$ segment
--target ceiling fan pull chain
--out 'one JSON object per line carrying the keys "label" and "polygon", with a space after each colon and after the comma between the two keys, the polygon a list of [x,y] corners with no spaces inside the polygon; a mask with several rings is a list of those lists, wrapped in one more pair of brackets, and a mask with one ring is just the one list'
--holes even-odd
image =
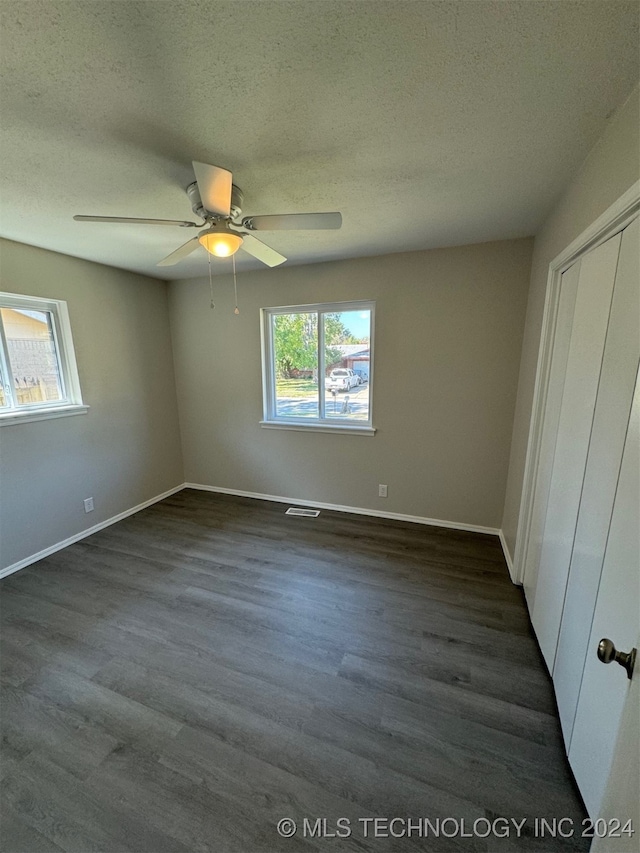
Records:
{"label": "ceiling fan pull chain", "polygon": [[235,253],[233,256],[232,254],[233,272],[234,285],[235,303],[235,307],[234,312],[237,316],[240,313],[238,305],[237,289],[236,266],[235,257]]}
{"label": "ceiling fan pull chain", "polygon": [[213,293],[212,275],[211,270],[211,256],[212,255],[208,254],[208,265],[209,275],[210,293],[211,297],[210,304],[210,308],[213,309],[215,308]]}

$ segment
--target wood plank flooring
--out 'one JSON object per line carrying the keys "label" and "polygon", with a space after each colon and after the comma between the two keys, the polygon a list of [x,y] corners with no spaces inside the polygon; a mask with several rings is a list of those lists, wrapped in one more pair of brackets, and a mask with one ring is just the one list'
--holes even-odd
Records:
{"label": "wood plank flooring", "polygon": [[[511,584],[495,537],[328,512],[315,519],[284,516],[286,505],[185,490],[8,578],[1,582],[2,814],[0,846],[5,853],[48,851],[255,853],[271,851],[536,851],[588,849],[579,834],[584,812],[564,756],[551,686],[529,626],[521,591]],[[534,819],[573,818],[577,833],[571,839],[536,838]],[[299,827],[293,838],[280,838],[276,826],[282,818],[293,818]],[[519,833],[512,823],[506,838],[504,819],[526,820]],[[390,826],[371,818],[400,819]]]}

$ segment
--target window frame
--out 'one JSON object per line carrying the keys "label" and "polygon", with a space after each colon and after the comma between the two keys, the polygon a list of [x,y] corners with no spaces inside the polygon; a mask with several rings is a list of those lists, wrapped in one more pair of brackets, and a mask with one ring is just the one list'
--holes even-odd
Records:
{"label": "window frame", "polygon": [[18,310],[47,312],[50,317],[53,342],[57,359],[61,394],[62,398],[58,400],[17,405],[15,384],[4,327],[0,316],[0,365],[6,394],[10,404],[0,408],[0,427],[21,423],[86,413],[90,408],[83,403],[76,361],[67,302],[61,300],[4,292],[0,292],[0,307]]}
{"label": "window frame", "polygon": [[[319,303],[300,305],[266,307],[261,309],[261,346],[262,368],[263,417],[259,424],[264,428],[352,434],[373,436],[376,431],[373,425],[374,346],[375,328],[375,300],[359,300],[357,301]],[[350,311],[370,311],[369,370],[369,416],[367,421],[336,417],[326,417],[324,385],[326,377],[324,329],[324,324],[321,320],[323,314],[340,313]],[[276,386],[276,373],[272,318],[278,314],[318,313],[318,418],[285,417],[277,415]]]}

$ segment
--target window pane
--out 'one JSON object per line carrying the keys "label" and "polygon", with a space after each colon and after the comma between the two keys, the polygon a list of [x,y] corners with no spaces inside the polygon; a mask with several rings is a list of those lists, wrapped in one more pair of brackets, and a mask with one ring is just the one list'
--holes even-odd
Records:
{"label": "window pane", "polygon": [[17,401],[17,405],[28,405],[57,401],[63,399],[62,387],[58,361],[53,334],[51,312],[46,311],[1,308],[0,312],[5,332],[9,360],[14,379]]}
{"label": "window pane", "polygon": [[371,310],[363,310],[323,314],[325,345],[325,414],[327,418],[338,418],[359,421],[369,421],[369,390]]}
{"label": "window pane", "polygon": [[317,358],[318,346],[318,313],[293,313],[272,315],[276,404],[276,416],[298,418],[319,418],[318,368]]}
{"label": "window pane", "polygon": [[6,379],[3,372],[1,365],[0,366],[0,408],[7,407],[9,404],[5,391]]}

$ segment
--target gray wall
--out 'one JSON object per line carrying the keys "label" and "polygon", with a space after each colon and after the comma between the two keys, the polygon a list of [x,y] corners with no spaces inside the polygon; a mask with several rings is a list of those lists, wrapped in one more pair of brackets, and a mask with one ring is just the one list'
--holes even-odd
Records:
{"label": "gray wall", "polygon": [[[8,566],[182,483],[183,475],[165,283],[17,243],[1,241],[0,252],[3,291],[67,300],[84,402],[92,408],[85,415],[0,427],[0,567]],[[95,512],[85,515],[82,500],[91,495],[95,500]]]}
{"label": "gray wall", "polygon": [[524,337],[505,504],[502,527],[510,554],[514,554],[531,413],[549,264],[562,251],[628,189],[640,177],[639,94],[637,86],[631,96],[612,118],[607,129],[536,235],[532,262],[531,281]]}
{"label": "gray wall", "polygon": [[[216,309],[210,311],[208,280],[174,281],[170,288],[170,309],[186,482],[499,528],[502,515],[533,240],[526,239],[239,274],[240,316],[233,315],[233,288],[229,276],[215,277]],[[263,429],[259,425],[262,408],[259,308],[356,299],[376,299],[376,337],[374,407],[375,437]],[[388,483],[389,498],[377,498],[378,483]]]}

